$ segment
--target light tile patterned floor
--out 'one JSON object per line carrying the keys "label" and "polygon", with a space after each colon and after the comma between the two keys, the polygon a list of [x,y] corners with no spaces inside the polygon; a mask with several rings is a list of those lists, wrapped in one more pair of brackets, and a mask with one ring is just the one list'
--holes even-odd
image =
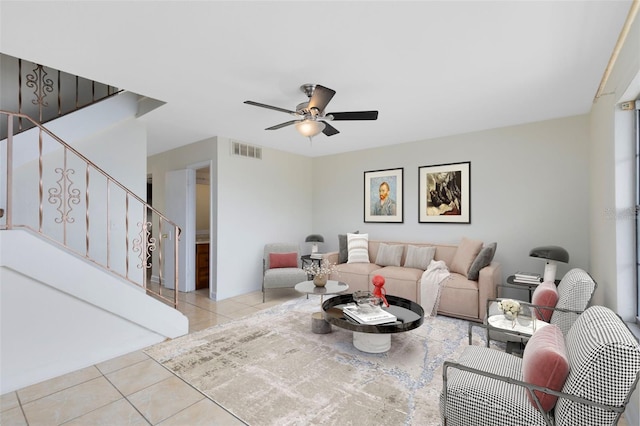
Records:
{"label": "light tile patterned floor", "polygon": [[[228,412],[187,383],[170,372],[140,350],[117,358],[0,396],[0,424],[4,426],[25,425],[159,425],[165,426],[204,425],[241,425],[246,424]],[[262,292],[257,292],[218,302],[208,299],[208,289],[179,295],[179,310],[189,318],[189,333],[194,332],[257,312],[302,295],[292,289],[275,289],[267,292],[267,302],[262,304]]]}

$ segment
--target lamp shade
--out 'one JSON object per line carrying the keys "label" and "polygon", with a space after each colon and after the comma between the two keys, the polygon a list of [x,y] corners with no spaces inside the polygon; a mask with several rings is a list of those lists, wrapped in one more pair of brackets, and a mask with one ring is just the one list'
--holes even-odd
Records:
{"label": "lamp shade", "polygon": [[530,252],[530,257],[534,257],[557,261],[565,263],[569,263],[569,255],[567,251],[563,248],[558,246],[542,246],[534,248]]}
{"label": "lamp shade", "polygon": [[325,129],[326,126],[324,122],[306,119],[305,120],[296,122],[295,126],[298,132],[304,136],[308,137],[312,137],[317,135]]}
{"label": "lamp shade", "polygon": [[305,242],[324,242],[324,239],[322,235],[318,234],[311,234],[306,237]]}

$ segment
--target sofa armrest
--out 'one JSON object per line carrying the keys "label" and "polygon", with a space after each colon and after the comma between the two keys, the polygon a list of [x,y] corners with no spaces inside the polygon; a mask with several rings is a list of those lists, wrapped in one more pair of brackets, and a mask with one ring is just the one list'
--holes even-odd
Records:
{"label": "sofa armrest", "polygon": [[492,262],[490,265],[480,270],[478,281],[478,299],[479,319],[482,321],[486,316],[487,300],[496,298],[497,294],[497,285],[502,282],[502,268],[500,263]]}
{"label": "sofa armrest", "polygon": [[325,253],[322,254],[322,261],[325,262],[325,261],[329,263],[330,264],[338,264],[339,256],[339,254],[336,250],[335,252],[331,252]]}

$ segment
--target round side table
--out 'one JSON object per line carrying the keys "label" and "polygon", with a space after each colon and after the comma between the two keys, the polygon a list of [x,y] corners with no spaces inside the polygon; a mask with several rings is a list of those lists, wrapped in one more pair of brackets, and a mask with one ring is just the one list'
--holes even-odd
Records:
{"label": "round side table", "polygon": [[[324,295],[333,295],[346,292],[349,288],[348,284],[338,281],[328,280],[325,286],[321,287],[316,286],[312,281],[306,281],[296,284],[295,290],[301,293],[309,294],[316,295],[320,295],[320,307],[322,307]],[[312,314],[311,328],[313,333],[320,334],[326,334],[331,332],[331,324],[324,319],[324,314],[321,310]]]}

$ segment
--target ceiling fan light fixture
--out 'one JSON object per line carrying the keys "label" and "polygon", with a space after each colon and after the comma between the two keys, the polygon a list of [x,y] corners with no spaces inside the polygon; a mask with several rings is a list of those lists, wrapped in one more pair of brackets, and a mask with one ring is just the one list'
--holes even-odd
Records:
{"label": "ceiling fan light fixture", "polygon": [[298,132],[302,135],[310,138],[317,135],[322,132],[326,128],[325,123],[318,121],[307,119],[303,120],[296,123],[295,122],[295,126]]}

